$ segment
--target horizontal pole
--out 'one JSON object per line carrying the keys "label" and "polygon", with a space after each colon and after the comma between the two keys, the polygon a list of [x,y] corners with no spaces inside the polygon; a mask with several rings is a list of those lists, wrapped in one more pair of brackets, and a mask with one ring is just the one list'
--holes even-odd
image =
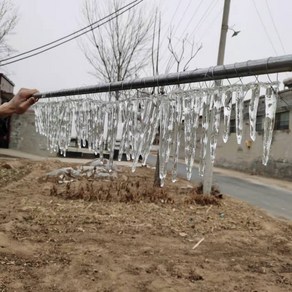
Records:
{"label": "horizontal pole", "polygon": [[212,67],[183,72],[160,75],[130,80],[99,84],[92,86],[61,90],[36,94],[35,97],[40,98],[46,98],[64,96],[72,96],[77,95],[125,90],[163,86],[188,83],[192,83],[241,77],[254,76],[259,75],[292,71],[292,55],[284,55],[284,56],[265,58],[267,59],[252,60],[226,65],[220,65]]}

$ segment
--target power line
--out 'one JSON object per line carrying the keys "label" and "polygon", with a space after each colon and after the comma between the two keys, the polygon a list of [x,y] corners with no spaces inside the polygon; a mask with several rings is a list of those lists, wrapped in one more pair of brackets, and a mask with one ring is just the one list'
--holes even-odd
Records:
{"label": "power line", "polygon": [[203,1],[204,0],[201,0],[199,4],[195,10],[194,14],[192,15],[190,19],[185,28],[185,31],[187,29],[193,20],[199,10],[201,5],[202,5]]}
{"label": "power line", "polygon": [[[190,36],[190,38],[199,27],[201,25],[202,25],[207,18],[208,13],[209,13],[215,8],[218,1],[212,1],[210,3],[205,11],[197,24],[191,33]],[[171,69],[175,62],[174,58],[170,58],[167,63],[167,67],[169,71]],[[196,12],[198,8],[199,9],[202,3],[201,4],[201,1],[197,7]],[[192,17],[197,14],[195,12]],[[176,44],[175,49],[177,46]]]}
{"label": "power line", "polygon": [[190,4],[191,4],[192,0],[189,0],[188,5],[187,4],[186,8],[183,13],[173,33],[174,35],[180,25],[186,13],[189,8]]}
{"label": "power line", "polygon": [[213,26],[215,22],[216,22],[220,15],[222,15],[223,8],[221,9],[220,9],[213,19],[209,24],[208,26],[203,32],[200,38],[199,37],[200,41],[197,43],[201,43],[209,31]]}
{"label": "power line", "polygon": [[262,19],[258,9],[256,5],[254,0],[252,0],[253,4],[255,8],[260,21],[264,29],[266,35],[276,55],[278,55],[277,52],[277,50],[276,50],[272,41],[265,25]]}
{"label": "power line", "polygon": [[272,21],[273,26],[279,40],[281,46],[284,53],[285,55],[286,53],[286,52],[282,41],[279,33],[275,24],[275,22],[272,14],[271,11],[268,1],[266,0],[265,2],[268,9],[269,14]]}
{"label": "power line", "polygon": [[[203,1],[204,0],[201,0],[197,6],[194,10],[194,12],[191,17],[189,21],[187,26],[185,28],[182,34],[180,35],[184,35],[184,34],[188,27],[191,22],[199,10]],[[173,65],[175,61],[173,55],[170,56],[170,57],[164,64],[166,68],[166,72],[168,72]],[[165,48],[163,55],[165,54],[168,49],[168,47]],[[178,44],[176,44],[175,47],[176,48]],[[188,4],[187,9],[189,6]],[[184,12],[184,14],[183,17],[185,14]]]}
{"label": "power line", "polygon": [[[182,2],[183,1],[179,1],[177,6],[176,7],[174,12],[170,21],[170,27],[172,23],[172,21],[173,21],[176,14]],[[163,34],[162,40],[165,39],[166,35],[167,37],[168,31],[167,29],[164,35]]]}
{"label": "power line", "polygon": [[212,1],[209,5],[205,11],[205,12],[199,21],[196,26],[193,30],[190,35],[193,35],[197,30],[202,23],[206,20],[208,13],[210,13],[215,7],[218,2],[218,0],[216,1]]}
{"label": "power line", "polygon": [[[122,7],[118,9],[114,12],[92,23],[87,26],[72,33],[56,40],[46,44],[30,50],[5,59],[0,60],[0,66],[4,66],[23,60],[27,59],[45,52],[64,44],[77,38],[82,36],[87,33],[92,31],[107,23],[125,13],[145,0],[135,0]],[[39,51],[35,53],[21,58],[18,58],[22,56],[36,51]],[[12,59],[17,59],[6,63],[4,62]],[[5,64],[1,64],[2,61]],[[105,22],[104,20],[108,18]]]}

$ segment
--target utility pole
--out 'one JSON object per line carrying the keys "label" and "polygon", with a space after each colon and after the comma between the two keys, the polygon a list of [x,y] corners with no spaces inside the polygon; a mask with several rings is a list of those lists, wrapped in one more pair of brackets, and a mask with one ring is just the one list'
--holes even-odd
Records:
{"label": "utility pole", "polygon": [[[206,162],[203,181],[203,194],[209,194],[211,193],[213,178],[213,164],[211,158],[210,144],[211,140],[213,119],[214,120],[215,111],[214,106],[211,110],[208,132],[208,138],[205,163]],[[224,61],[225,50],[227,33],[228,29],[228,22],[230,6],[230,0],[225,0],[224,3],[222,22],[218,54],[217,61],[217,65],[223,65]],[[219,80],[214,82],[216,86],[220,86],[222,82]]]}

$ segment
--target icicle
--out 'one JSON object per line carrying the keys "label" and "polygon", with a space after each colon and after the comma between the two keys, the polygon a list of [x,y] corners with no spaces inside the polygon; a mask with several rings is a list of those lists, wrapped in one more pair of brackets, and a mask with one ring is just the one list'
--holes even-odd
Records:
{"label": "icicle", "polygon": [[190,96],[185,99],[184,122],[185,149],[185,162],[186,166],[187,178],[189,181],[191,178],[193,165],[195,157],[196,150],[196,146],[197,132],[199,121],[199,117],[201,110],[201,97],[198,95]]}
{"label": "icicle", "polygon": [[244,99],[245,93],[243,88],[241,87],[236,93],[235,113],[236,115],[236,131],[237,143],[240,144],[241,144],[242,139],[243,125],[243,117]]}
{"label": "icicle", "polygon": [[201,149],[199,167],[199,175],[202,176],[204,175],[205,167],[205,159],[207,150],[208,138],[208,133],[210,117],[211,116],[210,105],[211,99],[212,97],[210,93],[204,95],[203,99],[203,103],[202,122],[202,130],[201,145]]}
{"label": "icicle", "polygon": [[146,125],[144,125],[145,113],[145,108],[147,108],[147,103],[144,102],[146,101],[141,100],[137,100],[136,103],[137,115],[135,123],[136,127],[135,128],[135,135],[134,133],[135,140],[134,138],[135,143],[134,154],[134,158],[132,167],[132,171],[134,172],[138,163],[138,162],[144,142],[145,133],[144,132]]}
{"label": "icicle", "polygon": [[152,96],[151,99],[151,107],[149,111],[149,123],[148,121],[149,128],[144,132],[146,132],[145,139],[145,145],[142,150],[144,150],[142,154],[143,160],[142,164],[145,165],[150,152],[151,146],[155,138],[156,132],[157,134],[157,130],[159,119],[159,103],[156,96]]}
{"label": "icicle", "polygon": [[174,122],[173,143],[173,158],[172,177],[172,181],[175,182],[177,178],[177,170],[179,155],[180,146],[181,132],[182,112],[182,103],[183,97],[182,99],[184,92],[180,90],[176,92],[175,93],[175,99],[174,118]]}
{"label": "icicle", "polygon": [[267,88],[266,92],[265,101],[265,113],[264,128],[263,147],[263,151],[262,164],[267,165],[269,158],[270,149],[273,135],[273,130],[274,126],[276,109],[277,103],[277,93],[276,93],[274,88],[270,87],[271,88]]}
{"label": "icicle", "polygon": [[211,137],[209,137],[210,141],[210,150],[211,160],[213,164],[215,160],[215,155],[217,144],[219,130],[220,124],[220,119],[222,103],[221,100],[222,98],[219,92],[220,91],[216,91],[214,95],[214,105],[212,110],[214,111],[213,121],[211,121],[212,125],[211,123],[212,130],[211,133]]}
{"label": "icicle", "polygon": [[163,99],[161,103],[160,114],[160,137],[159,152],[160,156],[159,160],[160,166],[160,174],[161,186],[163,186],[167,171],[167,166],[170,154],[171,145],[172,141],[172,137],[171,134],[173,133],[174,121],[174,102],[171,98],[163,97]]}
{"label": "icicle", "polygon": [[111,103],[111,104],[108,109],[108,128],[109,126],[108,133],[108,149],[110,154],[109,159],[109,169],[111,170],[113,166],[113,161],[114,157],[116,140],[118,123],[119,117],[119,110],[117,104],[118,103]]}
{"label": "icicle", "polygon": [[191,130],[192,122],[192,111],[194,107],[194,101],[195,99],[190,96],[185,97],[184,106],[184,130],[185,156],[185,160],[187,176],[187,178],[192,171],[191,168],[192,161],[191,163],[191,144],[192,134]]}
{"label": "icicle", "polygon": [[259,85],[254,85],[256,86],[252,89],[252,93],[249,106],[249,113],[250,131],[250,136],[253,141],[255,141],[256,137],[256,122],[257,112],[260,94],[260,89]]}
{"label": "icicle", "polygon": [[230,121],[232,106],[232,94],[233,94],[231,90],[229,90],[225,92],[224,107],[224,117],[223,136],[223,140],[225,144],[228,141],[230,133]]}
{"label": "icicle", "polygon": [[123,153],[125,153],[126,149],[125,145],[126,143],[128,133],[129,121],[129,115],[130,111],[129,110],[128,105],[130,105],[130,102],[127,102],[127,99],[120,104],[121,117],[121,121],[123,125],[122,135],[120,143],[118,158],[118,162],[122,160]]}

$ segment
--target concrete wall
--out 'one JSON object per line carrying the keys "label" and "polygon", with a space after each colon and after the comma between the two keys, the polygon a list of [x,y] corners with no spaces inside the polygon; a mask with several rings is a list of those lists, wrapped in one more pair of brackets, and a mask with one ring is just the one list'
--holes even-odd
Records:
{"label": "concrete wall", "polygon": [[[245,121],[245,126],[241,145],[238,145],[236,139],[236,134],[232,133],[227,143],[225,144],[220,136],[217,147],[215,165],[231,169],[239,170],[253,174],[265,175],[278,178],[282,178],[292,180],[292,153],[291,149],[292,141],[292,135],[290,130],[274,130],[269,160],[267,166],[262,165],[263,141],[263,133],[257,133],[256,140],[252,142],[249,135],[249,126],[248,121]],[[290,123],[289,128],[292,129],[292,111],[289,116]]]}
{"label": "concrete wall", "polygon": [[28,110],[25,114],[19,115],[13,115],[11,118],[11,124],[10,139],[9,148],[41,156],[48,157],[56,156],[56,153],[50,153],[47,149],[47,143],[45,137],[38,134],[35,129],[35,116],[33,110]]}
{"label": "concrete wall", "polygon": [[7,93],[13,93],[14,87],[13,81],[12,83],[5,75],[1,74],[0,75],[0,91]]}
{"label": "concrete wall", "polygon": [[[292,92],[285,101],[279,100],[277,110],[277,112],[289,111],[289,130],[274,130],[269,160],[267,166],[262,165],[263,141],[263,131],[257,132],[256,135],[256,140],[253,142],[250,137],[248,110],[248,102],[245,106],[244,115],[244,122],[242,142],[239,146],[237,143],[235,133],[231,133],[228,141],[225,145],[222,138],[223,128],[223,115],[221,118],[221,123],[216,152],[215,166],[217,166],[249,173],[284,179],[292,181],[292,135],[291,131],[292,127]],[[199,127],[197,135],[196,162],[200,161],[199,160],[201,144],[200,142],[201,134],[201,127]],[[258,112],[259,115],[264,115],[264,100],[261,100],[259,105]],[[184,137],[182,134],[182,139],[180,151],[180,158],[184,158]],[[232,118],[235,118],[233,113]]]}

